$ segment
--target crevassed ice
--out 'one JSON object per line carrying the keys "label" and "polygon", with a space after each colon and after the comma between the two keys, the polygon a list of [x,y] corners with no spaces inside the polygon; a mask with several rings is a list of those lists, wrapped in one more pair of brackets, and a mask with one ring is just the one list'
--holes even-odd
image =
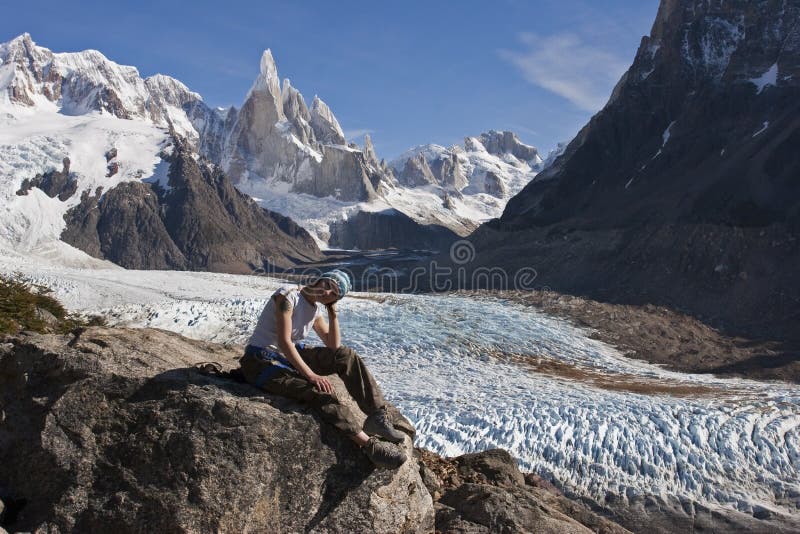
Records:
{"label": "crevassed ice", "polygon": [[[627,359],[612,347],[588,337],[588,332],[511,302],[450,296],[398,295],[372,295],[367,298],[347,298],[340,307],[344,341],[364,356],[386,394],[418,428],[416,444],[449,456],[501,446],[517,457],[522,468],[554,477],[577,492],[601,500],[610,491],[627,498],[637,494],[675,495],[752,512],[755,505],[797,514],[791,504],[800,493],[797,475],[800,461],[800,386],[674,373],[646,363]],[[135,326],[155,326],[214,341],[245,341],[276,281],[263,278],[202,273],[60,270],[39,273],[37,281],[50,284],[73,308],[104,308],[112,322]],[[690,396],[647,395],[599,389],[587,382],[535,373],[492,357],[499,350],[531,358],[546,358],[607,374],[714,388],[714,394]]]}

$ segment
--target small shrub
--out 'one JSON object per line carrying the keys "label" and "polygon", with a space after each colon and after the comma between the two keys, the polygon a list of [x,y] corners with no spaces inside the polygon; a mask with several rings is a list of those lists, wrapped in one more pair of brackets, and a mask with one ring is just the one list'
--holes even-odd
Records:
{"label": "small shrub", "polygon": [[59,301],[51,296],[52,290],[44,286],[26,281],[20,273],[10,276],[0,274],[0,333],[7,334],[14,334],[22,330],[30,330],[40,332],[66,332],[78,327],[85,326],[104,325],[105,321],[100,317],[91,317],[87,319],[79,315],[69,313]]}

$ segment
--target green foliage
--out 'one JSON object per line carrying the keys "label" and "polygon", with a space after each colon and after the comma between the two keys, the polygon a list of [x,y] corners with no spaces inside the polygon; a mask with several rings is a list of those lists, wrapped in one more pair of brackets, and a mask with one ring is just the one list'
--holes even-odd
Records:
{"label": "green foliage", "polygon": [[13,334],[23,330],[30,330],[40,332],[67,332],[77,327],[99,325],[105,324],[101,317],[84,318],[68,312],[60,302],[50,295],[52,291],[47,287],[26,281],[20,273],[12,276],[0,275],[0,333],[7,334]]}

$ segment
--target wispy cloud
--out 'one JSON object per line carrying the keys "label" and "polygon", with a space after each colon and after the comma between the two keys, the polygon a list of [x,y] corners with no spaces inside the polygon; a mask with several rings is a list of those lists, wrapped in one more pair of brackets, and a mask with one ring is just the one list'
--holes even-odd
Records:
{"label": "wispy cloud", "polygon": [[373,134],[375,130],[369,129],[353,129],[351,130],[343,130],[345,138],[349,141],[354,141],[368,134]]}
{"label": "wispy cloud", "polygon": [[521,46],[521,50],[497,50],[500,57],[515,66],[528,82],[561,96],[580,108],[592,112],[599,110],[605,103],[614,85],[627,67],[626,62],[613,54],[599,49],[584,41],[578,36],[572,33],[563,33],[546,36],[541,36],[531,33],[523,33],[518,36]]}
{"label": "wispy cloud", "polygon": [[510,130],[516,133],[522,133],[530,135],[539,135],[539,132],[528,127],[515,123],[511,123],[507,125]]}

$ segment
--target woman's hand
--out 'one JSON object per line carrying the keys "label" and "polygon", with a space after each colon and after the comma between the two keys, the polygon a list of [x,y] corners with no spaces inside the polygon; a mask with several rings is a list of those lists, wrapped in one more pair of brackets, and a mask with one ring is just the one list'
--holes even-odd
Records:
{"label": "woman's hand", "polygon": [[334,393],[334,389],[330,381],[325,377],[315,374],[308,375],[307,379],[319,390],[326,393],[332,394]]}
{"label": "woman's hand", "polygon": [[329,317],[335,317],[337,313],[336,306],[336,301],[326,305],[327,312]]}

